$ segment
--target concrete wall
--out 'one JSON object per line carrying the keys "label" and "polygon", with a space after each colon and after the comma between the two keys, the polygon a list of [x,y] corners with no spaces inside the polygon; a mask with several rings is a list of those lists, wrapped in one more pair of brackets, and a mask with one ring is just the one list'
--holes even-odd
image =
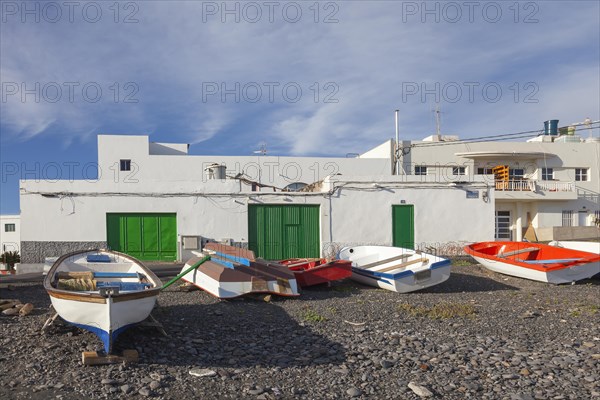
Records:
{"label": "concrete wall", "polygon": [[[154,153],[158,151],[156,144],[150,144],[147,136],[128,136],[98,135],[98,163],[100,180],[134,184],[138,182],[178,182],[206,182],[205,168],[214,163],[226,165],[228,176],[234,176],[243,172],[248,179],[281,188],[296,182],[311,183],[321,180],[326,176],[338,174],[347,175],[391,175],[391,158],[386,158],[296,157],[262,156],[212,156],[164,154],[150,154],[150,145]],[[132,163],[132,171],[119,171],[119,163],[120,159],[129,159]]]}
{"label": "concrete wall", "polygon": [[[24,252],[32,249],[32,254],[25,254],[26,262],[42,262],[44,257],[58,255],[51,252],[59,251],[56,242],[76,243],[64,246],[89,246],[106,242],[106,212],[168,212],[177,214],[177,230],[179,235],[199,235],[206,238],[217,239],[231,238],[234,242],[244,243],[248,241],[247,204],[316,204],[320,206],[321,220],[321,239],[323,254],[334,246],[349,244],[392,244],[391,205],[403,203],[415,205],[415,243],[421,246],[440,246],[449,242],[469,242],[493,239],[494,204],[493,193],[482,182],[460,187],[424,183],[406,178],[362,177],[337,177],[328,181],[324,188],[325,192],[303,193],[242,192],[237,181],[211,181],[204,185],[197,182],[138,183],[138,194],[118,192],[124,184],[116,185],[110,182],[62,182],[58,183],[21,181],[22,235]],[[467,198],[466,189],[478,192],[478,198]],[[51,192],[64,194],[52,197]],[[484,192],[489,196],[486,203]]]}
{"label": "concrete wall", "polygon": [[[0,215],[0,253],[7,251],[20,251],[21,220],[19,215]],[[15,224],[15,232],[6,232],[6,224]]]}

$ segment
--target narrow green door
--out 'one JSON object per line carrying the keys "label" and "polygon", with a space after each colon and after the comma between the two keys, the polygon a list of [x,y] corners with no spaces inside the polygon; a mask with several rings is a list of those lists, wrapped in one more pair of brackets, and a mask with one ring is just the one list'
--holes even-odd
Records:
{"label": "narrow green door", "polygon": [[406,248],[410,249],[414,249],[414,205],[392,205],[393,242],[393,246]]}
{"label": "narrow green door", "polygon": [[251,204],[248,209],[248,228],[249,248],[254,251],[257,257],[272,260],[301,257],[319,257],[320,253],[319,205],[261,205]]}
{"label": "narrow green door", "polygon": [[177,243],[176,214],[168,213],[107,213],[107,242],[110,249],[125,253],[141,260],[162,261],[174,261],[177,257]]}

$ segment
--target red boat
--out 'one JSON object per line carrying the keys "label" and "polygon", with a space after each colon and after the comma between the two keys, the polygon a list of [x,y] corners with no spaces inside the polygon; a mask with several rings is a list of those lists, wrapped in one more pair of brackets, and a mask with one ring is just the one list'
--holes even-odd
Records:
{"label": "red boat", "polygon": [[279,261],[279,263],[286,266],[294,273],[297,282],[300,287],[304,287],[321,284],[343,279],[348,278],[352,275],[352,262],[345,260],[334,260],[330,262],[323,258],[294,258]]}

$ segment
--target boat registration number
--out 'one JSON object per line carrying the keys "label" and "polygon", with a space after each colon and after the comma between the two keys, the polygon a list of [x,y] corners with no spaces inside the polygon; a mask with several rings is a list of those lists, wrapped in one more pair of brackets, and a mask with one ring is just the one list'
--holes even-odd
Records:
{"label": "boat registration number", "polygon": [[426,270],[415,273],[415,281],[419,282],[429,280],[431,277],[431,270],[428,269]]}

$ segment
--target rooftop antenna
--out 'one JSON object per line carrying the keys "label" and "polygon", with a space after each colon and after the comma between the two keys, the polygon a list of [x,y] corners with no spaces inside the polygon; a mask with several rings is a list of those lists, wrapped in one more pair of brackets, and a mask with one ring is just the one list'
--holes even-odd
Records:
{"label": "rooftop antenna", "polygon": [[439,137],[441,134],[441,113],[439,105],[438,103],[435,108],[431,110],[435,113],[436,125],[436,133]]}
{"label": "rooftop antenna", "polygon": [[261,142],[260,145],[260,149],[253,152],[255,154],[259,154],[262,156],[266,156],[267,154],[267,146],[266,142]]}
{"label": "rooftop antenna", "polygon": [[397,175],[399,175],[400,166],[399,153],[400,146],[399,141],[399,127],[398,123],[399,117],[399,111],[397,108],[395,111],[395,154],[394,152],[395,158],[394,168],[396,176]]}

